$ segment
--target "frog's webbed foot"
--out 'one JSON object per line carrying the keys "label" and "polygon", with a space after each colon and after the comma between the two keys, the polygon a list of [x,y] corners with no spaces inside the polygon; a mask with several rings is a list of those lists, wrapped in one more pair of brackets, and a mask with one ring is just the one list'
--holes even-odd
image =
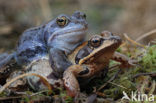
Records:
{"label": "frog's webbed foot", "polygon": [[56,76],[61,77],[62,77],[63,73],[68,67],[72,65],[72,64],[68,59],[64,52],[65,51],[62,51],[56,48],[51,48],[50,51],[49,55],[50,53],[49,57],[50,55],[50,62],[51,66],[54,71]]}

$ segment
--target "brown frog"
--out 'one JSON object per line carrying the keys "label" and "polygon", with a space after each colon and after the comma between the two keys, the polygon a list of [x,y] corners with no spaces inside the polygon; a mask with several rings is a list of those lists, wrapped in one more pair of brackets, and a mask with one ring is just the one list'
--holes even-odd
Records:
{"label": "brown frog", "polygon": [[85,46],[78,51],[78,53],[75,58],[75,62],[78,63],[78,64],[70,66],[64,73],[63,77],[64,83],[64,85],[67,90],[68,95],[72,96],[70,97],[74,97],[80,92],[79,81],[80,83],[84,83],[80,81],[85,81],[85,83],[87,79],[88,81],[92,78],[98,75],[103,71],[107,71],[107,68],[109,64],[110,59],[114,57],[113,56],[115,52],[116,49],[120,46],[121,42],[121,38],[118,36],[109,35],[108,37],[104,37],[97,35],[93,37],[92,37]]}
{"label": "brown frog", "polygon": [[70,97],[74,97],[79,93],[80,89],[80,86],[85,86],[89,81],[95,77],[103,77],[107,74],[108,70],[108,67],[110,59],[120,62],[120,68],[130,67],[133,66],[136,61],[133,61],[125,55],[117,52],[115,50],[120,46],[121,42],[121,40],[119,36],[114,36],[111,32],[105,31],[104,30],[101,34],[101,36],[97,35],[93,36],[87,43],[85,42],[82,46],[77,48],[76,54],[74,58],[75,60],[76,65],[73,65],[68,68],[64,73],[63,79],[64,81],[64,85],[67,90],[68,95],[72,96]]}

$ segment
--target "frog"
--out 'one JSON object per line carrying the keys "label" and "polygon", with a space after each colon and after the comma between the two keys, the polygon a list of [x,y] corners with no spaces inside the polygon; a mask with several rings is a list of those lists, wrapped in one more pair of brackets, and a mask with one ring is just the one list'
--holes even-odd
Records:
{"label": "frog", "polygon": [[121,69],[125,68],[129,68],[135,65],[136,62],[138,61],[130,59],[129,57],[116,51],[116,50],[122,43],[122,39],[118,36],[111,32],[107,31],[103,31],[100,35],[95,35],[89,40],[85,42],[75,50],[75,54],[73,55],[74,57],[75,64],[71,66],[64,72],[63,79],[64,87],[66,88],[67,92],[68,95],[72,97],[78,96],[80,92],[80,86],[82,89],[82,85],[85,89],[88,83],[95,78],[97,78],[101,79],[105,78],[108,72],[109,64],[110,60],[114,60],[115,61],[120,62],[119,68]]}
{"label": "frog", "polygon": [[99,35],[95,35],[79,50],[75,57],[75,64],[71,66],[65,71],[64,70],[63,79],[64,87],[65,87],[67,91],[67,95],[73,97],[77,96],[80,92],[80,86],[87,83],[92,79],[96,77],[104,71],[105,72],[109,71],[108,70],[108,66],[111,59],[113,59],[113,57],[117,48],[119,47],[122,42],[122,39],[118,36],[108,35],[110,36],[104,37]]}
{"label": "frog", "polygon": [[8,74],[9,74],[9,70],[11,72],[10,68],[4,66],[11,64],[10,63],[10,61],[14,61],[14,64],[16,64],[22,67],[25,67],[29,65],[32,61],[36,61],[42,58],[45,58],[48,54],[49,58],[49,62],[55,73],[55,76],[61,78],[63,74],[64,70],[66,70],[72,63],[68,60],[67,56],[78,46],[84,41],[86,36],[86,32],[88,28],[88,24],[86,20],[86,14],[82,12],[78,11],[76,11],[70,16],[69,16],[65,14],[61,14],[57,17],[47,23],[43,24],[39,26],[28,29],[23,32],[18,42],[15,51],[12,53],[1,57],[3,57],[3,58],[0,62],[0,77],[2,77]]}

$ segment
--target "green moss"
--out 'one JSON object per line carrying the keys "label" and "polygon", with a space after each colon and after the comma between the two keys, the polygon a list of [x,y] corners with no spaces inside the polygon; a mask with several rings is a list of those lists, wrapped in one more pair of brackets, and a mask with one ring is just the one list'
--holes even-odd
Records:
{"label": "green moss", "polygon": [[[130,95],[132,91],[136,91],[137,89],[137,85],[141,82],[135,81],[134,81],[132,77],[137,74],[140,73],[152,72],[156,72],[156,45],[155,45],[153,46],[152,46],[146,49],[145,52],[142,57],[135,57],[140,59],[138,65],[135,66],[131,68],[126,69],[126,68],[122,70],[122,72],[118,74],[118,77],[110,83],[104,88],[102,92],[107,96],[105,97],[116,99],[114,100],[119,99],[123,96],[123,91],[125,91]],[[97,80],[100,85],[102,85],[103,84],[113,76],[114,76],[119,69],[117,67],[117,69],[112,71],[107,74],[109,75],[105,78],[105,82],[104,80]],[[117,64],[117,62],[111,61],[110,62],[110,67]],[[133,55],[135,53],[128,53],[129,55]],[[142,50],[140,50],[140,54],[142,54]],[[139,51],[139,50],[140,49],[136,50]],[[120,51],[122,52],[123,51],[119,50]],[[98,85],[97,83],[96,86]]]}
{"label": "green moss", "polygon": [[140,62],[142,65],[144,69],[146,69],[147,72],[154,71],[152,70],[156,71],[156,45],[152,45],[154,46],[149,47],[147,51],[147,53],[142,59]]}
{"label": "green moss", "polygon": [[[130,91],[135,91],[136,90],[135,85],[131,80],[131,76],[128,74],[132,72],[131,71],[128,71],[123,74],[118,74],[118,76],[114,81],[113,80],[111,84],[110,82],[108,87],[110,88],[104,89],[103,93],[104,92],[107,96],[107,97],[111,98],[118,99],[123,95],[123,91],[127,91],[125,92],[129,94],[132,92]],[[113,77],[111,76],[117,72],[113,73],[113,71],[110,75],[109,73],[109,77]]]}
{"label": "green moss", "polygon": [[135,73],[140,72],[145,72],[143,73],[148,72],[156,72],[156,45],[154,45],[150,47],[146,50],[146,52],[139,62],[139,65],[141,66],[136,67],[134,72],[137,72]]}

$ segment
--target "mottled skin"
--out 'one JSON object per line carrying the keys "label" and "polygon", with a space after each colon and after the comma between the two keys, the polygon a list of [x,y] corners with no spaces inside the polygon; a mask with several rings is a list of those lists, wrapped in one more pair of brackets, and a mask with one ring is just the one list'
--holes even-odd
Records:
{"label": "mottled skin", "polygon": [[33,61],[42,58],[49,54],[51,67],[53,68],[57,77],[61,77],[64,70],[72,64],[68,59],[67,56],[79,45],[83,42],[85,37],[85,33],[87,29],[86,15],[82,12],[76,11],[72,16],[68,16],[63,14],[60,15],[56,18],[46,24],[36,27],[29,29],[24,32],[20,38],[15,52],[10,55],[2,60],[1,60],[0,64],[0,68],[1,68],[8,63],[14,57],[18,65],[26,66]]}
{"label": "mottled skin", "polygon": [[80,84],[85,82],[81,82],[84,81],[89,80],[87,82],[92,78],[93,78],[98,75],[103,71],[107,71],[106,68],[107,66],[108,68],[109,61],[113,56],[116,49],[120,46],[121,42],[121,41],[120,37],[111,35],[107,37],[98,36],[96,35],[88,41],[88,44],[83,47],[83,48],[79,50],[78,54],[77,54],[75,59],[76,63],[78,63],[77,65],[73,65],[68,68],[64,73],[63,77],[64,83],[64,85],[67,90],[68,95],[72,97],[74,97],[80,92],[79,81],[80,83]]}

